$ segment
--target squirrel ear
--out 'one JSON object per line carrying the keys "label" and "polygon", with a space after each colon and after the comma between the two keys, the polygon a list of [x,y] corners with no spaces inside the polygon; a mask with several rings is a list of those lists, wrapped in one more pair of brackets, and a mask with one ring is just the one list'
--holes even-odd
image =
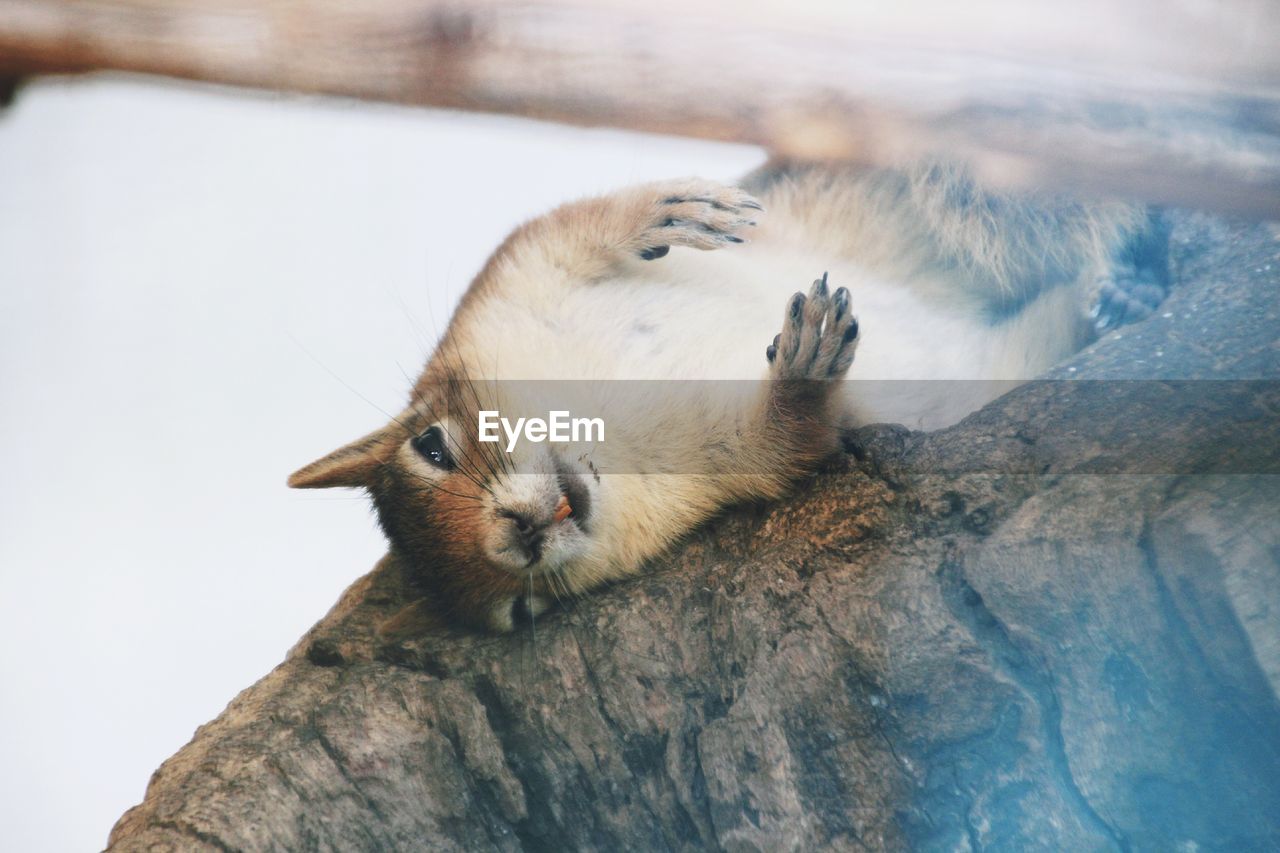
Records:
{"label": "squirrel ear", "polygon": [[373,473],[394,448],[395,434],[393,426],[386,426],[351,443],[294,472],[288,479],[287,484],[292,488],[362,487],[369,484]]}

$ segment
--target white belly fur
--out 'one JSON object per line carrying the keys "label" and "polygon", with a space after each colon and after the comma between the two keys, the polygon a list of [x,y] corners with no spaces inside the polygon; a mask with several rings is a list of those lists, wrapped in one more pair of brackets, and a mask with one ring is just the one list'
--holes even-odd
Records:
{"label": "white belly fur", "polygon": [[861,328],[859,349],[844,394],[849,425],[888,421],[919,429],[934,429],[953,423],[1019,382],[1039,374],[1077,349],[1080,296],[1072,286],[1051,289],[1010,319],[993,324],[976,313],[930,303],[905,283],[883,280],[851,263],[819,258],[814,252],[759,244],[709,253],[675,247],[664,260],[631,262],[618,278],[556,291],[550,299],[540,281],[504,288],[503,304],[477,313],[468,339],[487,342],[483,352],[473,350],[474,363],[486,365],[485,378],[580,380],[759,380],[767,375],[765,349],[780,329],[789,295],[807,290],[813,279],[828,271],[830,287],[847,287]]}

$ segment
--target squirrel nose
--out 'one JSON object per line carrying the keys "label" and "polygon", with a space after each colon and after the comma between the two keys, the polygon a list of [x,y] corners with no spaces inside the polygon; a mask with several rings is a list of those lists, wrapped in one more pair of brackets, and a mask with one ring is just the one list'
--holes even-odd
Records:
{"label": "squirrel nose", "polygon": [[534,563],[540,558],[543,541],[546,529],[550,525],[550,520],[537,520],[531,514],[509,511],[504,511],[503,514],[510,519],[515,529],[517,537],[521,543],[529,552]]}

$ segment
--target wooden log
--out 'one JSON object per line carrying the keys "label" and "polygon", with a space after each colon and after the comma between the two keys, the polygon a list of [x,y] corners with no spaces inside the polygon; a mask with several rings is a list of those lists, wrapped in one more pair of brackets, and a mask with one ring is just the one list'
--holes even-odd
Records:
{"label": "wooden log", "polygon": [[1187,216],[1174,224],[1175,289],[1159,315],[1106,338],[1057,373],[1094,380],[1026,384],[953,428],[925,435],[883,425],[858,430],[845,457],[785,502],[733,511],[696,533],[651,572],[541,620],[535,630],[494,638],[436,630],[388,639],[378,628],[420,593],[391,556],[352,588],[276,670],[245,691],[154,774],[143,803],[123,815],[110,837],[111,850],[854,850],[1271,850],[1280,838],[1280,469],[1277,416],[1276,358],[1278,246],[1272,231]]}
{"label": "wooden log", "polygon": [[809,2],[752,9],[736,3],[623,2],[400,0],[352,3],[335,0],[1,0],[0,5],[0,76],[113,69],[278,90],[338,95],[756,143],[780,155],[848,159],[887,166],[938,154],[969,162],[989,184],[1049,186],[1269,217],[1280,216],[1280,50],[1280,6],[1236,0],[1213,4],[1085,1],[1042,8],[1001,0],[955,5],[932,0],[874,6]]}

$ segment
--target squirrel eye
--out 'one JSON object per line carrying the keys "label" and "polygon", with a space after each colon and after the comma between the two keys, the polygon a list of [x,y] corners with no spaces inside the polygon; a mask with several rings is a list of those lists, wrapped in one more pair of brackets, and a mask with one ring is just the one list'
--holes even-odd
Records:
{"label": "squirrel eye", "polygon": [[420,455],[434,466],[448,470],[453,469],[453,461],[445,445],[443,431],[437,426],[432,426],[423,433],[412,440],[414,448]]}

